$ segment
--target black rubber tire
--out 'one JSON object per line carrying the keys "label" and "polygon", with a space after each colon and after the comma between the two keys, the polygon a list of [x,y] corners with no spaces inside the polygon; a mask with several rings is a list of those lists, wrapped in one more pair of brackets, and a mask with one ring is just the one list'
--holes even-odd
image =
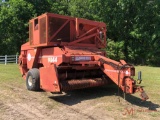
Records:
{"label": "black rubber tire", "polygon": [[35,68],[31,69],[30,69],[27,74],[26,81],[26,85],[28,90],[33,91],[39,91],[40,89],[40,78],[39,69]]}

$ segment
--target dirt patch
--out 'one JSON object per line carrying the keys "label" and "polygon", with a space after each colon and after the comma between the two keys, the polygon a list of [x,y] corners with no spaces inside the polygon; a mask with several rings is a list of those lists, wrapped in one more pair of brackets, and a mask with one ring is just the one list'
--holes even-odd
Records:
{"label": "dirt patch", "polygon": [[[0,120],[53,120],[51,119],[60,120],[139,120],[143,119],[148,120],[153,119],[158,120],[160,115],[160,111],[159,102],[160,97],[154,94],[160,91],[155,92],[149,100],[145,102],[141,102],[138,94],[130,95],[126,95],[126,101],[124,101],[122,92],[120,92],[120,103],[117,94],[117,86],[98,87],[80,90],[76,90],[68,92],[61,94],[52,94],[44,91],[38,92],[33,92],[26,89],[25,81],[23,81],[19,73],[18,68],[16,68],[16,72],[14,66],[11,66],[10,65],[8,69],[6,65],[3,69],[7,69],[2,71],[1,66],[0,68],[2,72],[0,72]],[[6,75],[5,71],[8,71]],[[152,92],[149,93],[152,94]]]}
{"label": "dirt patch", "polygon": [[[13,84],[7,85],[9,84],[3,84],[3,87],[0,93],[1,94],[0,101],[1,99],[0,106],[0,111],[1,119],[4,120],[18,120],[16,119],[23,120],[28,120],[32,119],[37,120],[44,119],[48,120],[52,119],[65,120],[95,120],[101,120],[99,119],[108,120],[113,120],[114,118],[109,115],[105,109],[105,107],[101,107],[101,106],[105,106],[103,102],[99,103],[99,102],[95,103],[95,100],[90,98],[85,100],[82,96],[84,95],[80,95],[81,91],[65,94],[67,93],[65,93],[61,95],[54,95],[50,93],[44,92],[33,92],[26,90],[25,85],[20,86],[12,83]],[[70,95],[73,94],[75,95]],[[85,93],[84,96],[85,98]]]}
{"label": "dirt patch", "polygon": [[158,110],[159,106],[157,104],[147,101],[144,103],[140,103],[140,98],[133,96],[127,96],[129,101],[124,101],[122,97],[120,97],[121,101],[122,102],[118,102],[117,91],[116,87],[102,87],[79,90],[76,90],[71,92],[67,92],[60,95],[52,94],[44,91],[38,92],[34,92],[26,90],[25,81],[21,83],[16,81],[9,84],[4,82],[0,84],[0,89],[1,87],[0,94],[0,119],[5,120],[32,120],[30,119],[39,120],[49,120],[53,119],[60,120],[104,120],[135,119],[139,119],[143,117],[147,120],[157,118],[159,117],[159,111],[144,111],[150,107],[154,110]]}
{"label": "dirt patch", "polygon": [[[145,88],[150,99],[145,102],[140,101],[138,93],[131,95],[126,95],[126,102],[123,98],[123,94],[124,93],[120,92],[120,103],[117,94],[117,86],[111,86],[85,89],[81,90],[76,90],[71,92],[67,92],[60,95],[53,94],[41,91],[42,92],[31,92],[26,89],[25,81],[23,81],[18,69],[18,65],[0,65],[0,120],[53,120],[51,119],[58,120],[115,120],[137,120],[141,119],[150,120],[159,120],[160,116],[160,99],[158,86],[159,84],[159,79],[157,79],[157,83],[154,79],[149,79],[153,73],[153,76],[159,75],[158,70],[152,70],[149,66],[148,70],[151,70],[145,75],[150,75],[143,79],[148,80],[149,81],[144,81],[146,87]],[[157,71],[155,75],[152,71]]]}

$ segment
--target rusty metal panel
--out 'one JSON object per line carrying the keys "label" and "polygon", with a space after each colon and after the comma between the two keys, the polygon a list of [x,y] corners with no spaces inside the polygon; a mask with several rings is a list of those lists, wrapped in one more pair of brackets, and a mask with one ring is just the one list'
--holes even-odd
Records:
{"label": "rusty metal panel", "polygon": [[30,45],[33,45],[33,22],[30,22],[29,25],[29,37]]}
{"label": "rusty metal panel", "polygon": [[46,17],[42,17],[44,18],[40,18],[39,22],[40,20],[40,44],[45,43],[46,43]]}
{"label": "rusty metal panel", "polygon": [[55,92],[60,92],[60,88],[59,83],[57,72],[56,66],[54,64],[51,66],[45,67],[41,67],[40,70],[40,85],[41,89],[46,90],[44,91]]}

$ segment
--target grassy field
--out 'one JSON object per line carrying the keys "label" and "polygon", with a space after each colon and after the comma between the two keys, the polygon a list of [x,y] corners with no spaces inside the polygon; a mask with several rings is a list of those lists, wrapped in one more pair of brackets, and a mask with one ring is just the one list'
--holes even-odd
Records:
{"label": "grassy field", "polygon": [[[107,115],[116,120],[143,119],[148,120],[152,119],[154,120],[158,120],[160,117],[160,73],[159,75],[160,68],[156,67],[140,66],[136,66],[136,74],[138,71],[142,71],[142,80],[143,80],[141,84],[148,95],[150,99],[144,102],[139,99],[139,93],[135,93],[134,95],[126,95],[126,102],[123,98],[123,95],[121,91],[120,103],[118,102],[117,91],[117,87],[113,86],[98,88],[89,89],[85,90],[80,90],[70,93],[70,95],[58,96],[54,96],[45,92],[28,92],[26,89],[25,82],[22,78],[18,69],[18,65],[14,64],[10,64],[6,65],[0,64],[0,109],[0,116],[4,115],[2,119],[10,119],[7,116],[8,112],[7,110],[13,108],[10,105],[20,105],[20,102],[22,102],[21,106],[26,109],[23,111],[26,112],[28,108],[25,105],[26,103],[33,104],[29,101],[31,100],[37,104],[33,110],[35,109],[36,112],[42,108],[36,108],[36,107],[45,103],[43,108],[46,108],[46,111],[50,111],[54,108],[55,110],[55,104],[57,109],[58,110],[54,111],[57,115],[65,116],[69,116],[65,119],[72,119],[71,114],[72,113],[68,114],[69,111],[75,112],[76,116],[80,117],[85,119],[87,115],[91,115],[86,119],[101,119]],[[15,119],[19,118],[19,114],[11,112],[11,119]],[[33,117],[37,115],[32,113],[31,115],[28,113],[27,119],[33,115]],[[7,106],[10,106],[11,108],[1,107],[2,103]],[[65,110],[63,109],[63,113],[58,107],[64,108],[65,105]],[[19,112],[21,112],[20,108],[15,109]],[[42,118],[47,116],[42,116],[38,115]],[[133,79],[137,79],[137,75]],[[49,113],[43,113],[47,115]],[[21,115],[23,119],[24,116]],[[14,99],[14,102],[11,100]]]}

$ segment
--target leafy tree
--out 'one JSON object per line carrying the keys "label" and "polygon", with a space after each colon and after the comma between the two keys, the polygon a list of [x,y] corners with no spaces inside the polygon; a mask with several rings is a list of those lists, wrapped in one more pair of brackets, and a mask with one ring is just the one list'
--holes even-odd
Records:
{"label": "leafy tree", "polygon": [[32,4],[33,8],[33,11],[31,12],[34,12],[34,16],[38,16],[42,14],[50,11],[51,7],[52,7],[50,2],[52,1],[53,3],[53,0],[23,0],[25,1],[29,4]]}
{"label": "leafy tree", "polygon": [[70,15],[70,13],[68,9],[69,9],[69,6],[70,0],[57,0],[53,1],[51,0],[49,1],[51,5],[51,10],[49,10],[53,13],[64,15]]}
{"label": "leafy tree", "polygon": [[25,42],[28,37],[28,20],[33,17],[33,7],[32,5],[27,3],[26,1],[22,0],[9,0],[9,1],[5,3],[5,4],[1,6],[0,17],[0,54],[14,54],[18,52],[19,52],[20,46]]}
{"label": "leafy tree", "polygon": [[69,2],[69,6],[68,11],[70,12],[71,16],[77,17],[84,18],[92,20],[103,21],[101,14],[103,10],[102,11],[102,7],[103,5],[102,0],[84,0],[86,1],[78,0],[72,0]]}
{"label": "leafy tree", "polygon": [[137,64],[148,64],[160,66],[160,56],[159,58],[160,50],[160,22],[159,24],[160,16],[160,0],[149,0],[151,1],[143,0],[90,0],[44,0],[6,0],[2,2],[2,0],[0,2],[0,54],[14,54],[20,50],[20,45],[25,42],[28,38],[28,23],[29,19],[33,18],[46,12],[50,12],[64,15],[68,15],[76,17],[84,18],[92,20],[102,21],[107,24],[108,47],[107,49],[109,57],[117,60],[124,58],[127,62],[131,62]]}
{"label": "leafy tree", "polygon": [[115,42],[112,40],[109,39],[107,40],[108,42],[106,50],[107,52],[107,57],[111,58],[118,61],[122,59],[126,59],[125,58],[123,51],[124,45],[124,41],[120,41],[119,43],[119,41]]}

